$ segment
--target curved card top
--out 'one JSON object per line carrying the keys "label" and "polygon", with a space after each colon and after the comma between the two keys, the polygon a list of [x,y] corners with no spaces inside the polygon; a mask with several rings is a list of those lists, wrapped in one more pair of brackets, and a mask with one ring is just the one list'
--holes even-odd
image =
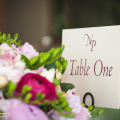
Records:
{"label": "curved card top", "polygon": [[[68,60],[68,66],[64,75],[63,74],[62,82],[71,83],[75,85],[76,89],[76,94],[80,95],[81,101],[82,102],[84,95],[88,92],[90,92],[94,97],[95,102],[95,106],[99,107],[114,108],[119,109],[120,107],[120,27],[119,25],[117,26],[109,26],[101,27],[87,28],[73,29],[69,29],[63,30],[62,39],[62,45],[65,45],[65,49],[62,56],[67,60]],[[86,103],[91,106],[91,99],[86,97]]]}

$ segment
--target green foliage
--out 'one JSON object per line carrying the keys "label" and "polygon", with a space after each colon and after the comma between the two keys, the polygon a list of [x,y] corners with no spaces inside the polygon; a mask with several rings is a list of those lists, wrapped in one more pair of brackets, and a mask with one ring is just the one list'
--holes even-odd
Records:
{"label": "green foliage", "polygon": [[58,98],[58,99],[53,101],[50,103],[51,107],[57,111],[59,115],[63,116],[67,118],[72,117],[70,118],[75,117],[75,113],[73,113],[71,112],[72,108],[70,106],[69,108],[68,102],[67,102],[65,97],[62,96],[62,92],[57,92]]}
{"label": "green foliage", "polygon": [[21,46],[20,43],[21,45],[21,41],[20,39],[17,43],[18,36],[18,34],[17,32],[14,36],[14,40],[13,38],[11,38],[10,34],[6,35],[4,32],[2,36],[0,31],[0,43],[9,43],[7,44],[11,45],[11,43],[15,43],[16,45]]}
{"label": "green foliage", "polygon": [[60,62],[57,60],[55,63],[55,67],[58,68],[59,72],[60,71],[63,75],[65,71],[68,64],[68,61],[64,59],[66,58],[62,57],[60,60]]}
{"label": "green foliage", "polygon": [[30,99],[32,96],[32,95],[33,94],[30,93],[26,94],[26,95],[24,99],[25,103],[28,103]]}
{"label": "green foliage", "polygon": [[55,69],[55,62],[53,62],[49,64],[44,66],[48,71],[50,69],[53,68]]}
{"label": "green foliage", "polygon": [[70,89],[73,89],[75,86],[73,84],[69,83],[60,83],[61,89],[62,91],[66,92]]}
{"label": "green foliage", "polygon": [[81,103],[81,106],[85,106],[85,104],[83,103]]}
{"label": "green foliage", "polygon": [[32,66],[33,65],[38,61],[39,57],[37,56],[36,56],[30,59],[30,65]]}
{"label": "green foliage", "polygon": [[64,49],[64,46],[59,47],[61,48],[55,48],[57,49],[53,48],[49,50],[49,51],[45,53],[43,52],[41,53],[35,58],[30,59],[30,63],[31,67],[29,67],[33,70],[37,69],[42,66],[46,66],[50,64],[59,58],[60,58],[62,53]]}
{"label": "green foliage", "polygon": [[16,88],[16,84],[11,82],[10,80],[7,85],[5,87],[3,92],[4,96],[8,98],[9,97],[10,97]]}
{"label": "green foliage", "polygon": [[93,109],[93,106],[89,106],[87,109],[90,111],[94,110]]}
{"label": "green foliage", "polygon": [[22,54],[21,55],[21,59],[25,64],[26,68],[29,68],[30,70],[30,62],[28,58]]}
{"label": "green foliage", "polygon": [[95,109],[94,109],[90,112],[92,117],[92,118],[96,118],[97,117],[105,111],[103,109],[99,111],[98,111]]}
{"label": "green foliage", "polygon": [[54,79],[53,82],[55,86],[58,86],[60,84],[60,80],[58,79]]}
{"label": "green foliage", "polygon": [[19,97],[22,98],[24,96],[25,96],[26,93],[30,91],[31,91],[32,87],[27,86],[29,85],[24,85],[22,89],[22,91]]}
{"label": "green foliage", "polygon": [[0,116],[2,116],[2,111],[0,111]]}

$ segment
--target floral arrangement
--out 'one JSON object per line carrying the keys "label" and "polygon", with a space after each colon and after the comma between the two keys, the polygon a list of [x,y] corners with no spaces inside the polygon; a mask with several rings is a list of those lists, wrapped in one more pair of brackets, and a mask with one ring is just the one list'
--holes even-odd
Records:
{"label": "floral arrangement", "polygon": [[84,107],[84,104],[80,102],[80,97],[74,93],[75,89],[73,84],[67,83],[62,83],[60,82],[68,63],[61,55],[63,51],[65,46],[61,46],[60,48],[53,48],[45,53],[43,52],[39,53],[27,42],[22,46],[20,39],[17,43],[18,35],[16,33],[13,40],[9,34],[6,36],[5,32],[2,36],[0,32],[0,120],[50,120],[67,120],[71,117],[71,120],[85,120],[90,119],[101,114],[103,110],[98,111],[91,106],[87,107],[89,108]]}

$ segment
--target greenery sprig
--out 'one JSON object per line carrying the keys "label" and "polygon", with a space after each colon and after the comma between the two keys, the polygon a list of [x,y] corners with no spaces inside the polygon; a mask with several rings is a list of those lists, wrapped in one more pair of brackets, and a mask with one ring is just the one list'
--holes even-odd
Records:
{"label": "greenery sprig", "polygon": [[67,117],[75,117],[75,113],[71,112],[72,108],[70,107],[69,106],[68,102],[66,101],[66,97],[62,95],[66,93],[61,92],[57,92],[58,98],[58,99],[51,102],[50,104],[52,107],[53,108],[57,111],[59,115],[69,118]]}
{"label": "greenery sprig", "polygon": [[102,109],[98,111],[95,109],[94,109],[90,112],[93,119],[94,118],[95,118],[100,115],[105,111]]}
{"label": "greenery sprig", "polygon": [[[39,55],[34,57],[29,60],[26,56],[22,55],[21,56],[21,60],[25,62],[26,68],[28,68],[32,70],[38,69],[39,67],[48,65],[56,60],[60,58],[65,46],[64,45],[59,48],[53,49],[53,48],[49,51],[45,53],[43,52],[39,54]],[[65,68],[65,64],[63,65],[64,67],[62,68]]]}
{"label": "greenery sprig", "polygon": [[10,45],[13,43],[19,46],[20,47],[22,46],[20,45],[22,41],[20,39],[17,43],[18,36],[18,33],[15,34],[13,39],[12,37],[11,39],[11,35],[10,34],[6,35],[4,32],[2,36],[0,31],[0,43],[8,43]]}
{"label": "greenery sprig", "polygon": [[55,67],[58,68],[59,72],[60,71],[63,75],[65,71],[68,64],[68,61],[64,59],[66,58],[62,57],[60,60],[60,62],[57,60],[55,63]]}

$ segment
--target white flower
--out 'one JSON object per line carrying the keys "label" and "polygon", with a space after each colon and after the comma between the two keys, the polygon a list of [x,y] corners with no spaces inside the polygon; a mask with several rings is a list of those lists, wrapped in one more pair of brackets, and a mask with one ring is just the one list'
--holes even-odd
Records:
{"label": "white flower", "polygon": [[3,88],[8,82],[7,78],[5,77],[7,76],[1,75],[0,76],[0,88]]}
{"label": "white flower", "polygon": [[8,111],[8,108],[9,110],[11,103],[10,105],[10,101],[3,98],[4,99],[0,99],[0,110],[4,112]]}
{"label": "white flower", "polygon": [[6,76],[8,81],[10,80],[14,83],[20,82],[19,81],[23,75],[23,72],[24,68],[20,66],[10,65],[12,66],[4,66],[0,65],[0,75],[2,75]]}
{"label": "white flower", "polygon": [[62,78],[62,74],[57,68],[56,71],[56,77],[57,79],[61,79]]}
{"label": "white flower", "polygon": [[53,82],[54,77],[55,73],[55,72],[54,68],[50,69],[49,71],[45,68],[44,68],[40,75],[46,78],[51,82]]}
{"label": "white flower", "polygon": [[24,74],[31,73],[38,73],[29,69],[25,69],[24,72]]}
{"label": "white flower", "polygon": [[21,67],[25,68],[25,63],[21,61],[17,61],[15,64],[15,66],[21,66]]}
{"label": "white flower", "polygon": [[16,62],[21,60],[21,54],[18,54],[14,59],[15,63]]}

